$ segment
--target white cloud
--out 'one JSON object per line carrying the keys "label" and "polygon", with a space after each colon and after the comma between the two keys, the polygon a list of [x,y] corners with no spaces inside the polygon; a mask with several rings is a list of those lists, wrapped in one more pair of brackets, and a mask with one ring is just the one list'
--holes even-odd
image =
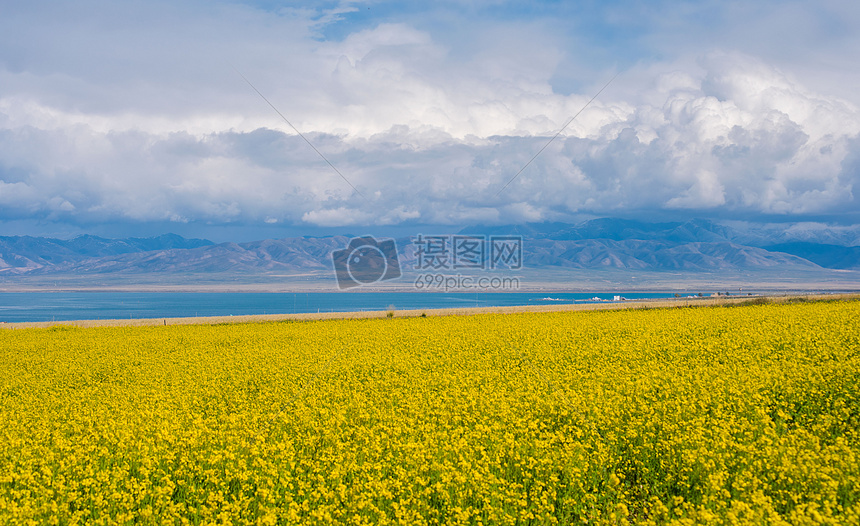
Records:
{"label": "white cloud", "polygon": [[303,215],[302,220],[310,224],[321,226],[338,226],[361,225],[369,224],[373,221],[372,217],[368,214],[359,210],[343,207],[339,207],[334,209],[321,209],[308,211]]}
{"label": "white cloud", "polygon": [[[284,11],[277,14],[231,4],[134,4],[123,12],[96,1],[76,10],[55,13],[47,20],[28,8],[0,23],[0,56],[0,218],[82,221],[198,221],[251,224],[366,225],[492,223],[565,219],[581,213],[599,215],[673,213],[737,215],[835,216],[856,214],[855,189],[860,187],[860,112],[852,103],[809,85],[790,72],[738,51],[707,51],[637,65],[626,71],[503,191],[499,191],[593,95],[584,89],[570,95],[553,90],[552,81],[570,52],[551,24],[476,22],[468,54],[440,32],[405,21],[387,22],[355,31],[339,42],[320,39],[319,28],[345,12]],[[234,73],[225,59],[236,65],[366,198],[358,195]],[[32,50],[14,42],[17,38],[35,42]]]}
{"label": "white cloud", "polygon": [[702,171],[695,175],[695,182],[686,190],[682,192],[679,196],[671,198],[666,204],[667,208],[706,209],[716,207],[725,204],[726,200],[725,195],[725,189],[714,172]]}

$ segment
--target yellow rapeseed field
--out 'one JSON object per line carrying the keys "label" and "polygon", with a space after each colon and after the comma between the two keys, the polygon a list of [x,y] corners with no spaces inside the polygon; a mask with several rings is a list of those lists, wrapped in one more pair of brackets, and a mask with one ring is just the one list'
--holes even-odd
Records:
{"label": "yellow rapeseed field", "polygon": [[855,524],[859,524],[860,508],[860,301],[727,307],[215,325],[7,330],[0,332],[0,524]]}

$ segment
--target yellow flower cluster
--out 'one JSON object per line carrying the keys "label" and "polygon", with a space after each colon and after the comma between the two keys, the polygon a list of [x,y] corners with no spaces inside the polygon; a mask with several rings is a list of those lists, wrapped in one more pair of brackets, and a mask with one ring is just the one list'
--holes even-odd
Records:
{"label": "yellow flower cluster", "polygon": [[677,524],[859,524],[860,515],[860,302],[834,302],[725,308],[692,308],[218,325],[7,330],[0,333],[0,523],[23,524]]}

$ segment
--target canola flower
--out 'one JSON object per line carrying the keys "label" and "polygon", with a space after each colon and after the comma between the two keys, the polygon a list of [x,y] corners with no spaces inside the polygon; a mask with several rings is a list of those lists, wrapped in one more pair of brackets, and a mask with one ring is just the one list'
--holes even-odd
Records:
{"label": "canola flower", "polygon": [[859,524],[860,513],[860,301],[786,305],[302,322],[81,329],[67,327],[0,331],[0,524],[645,524]]}

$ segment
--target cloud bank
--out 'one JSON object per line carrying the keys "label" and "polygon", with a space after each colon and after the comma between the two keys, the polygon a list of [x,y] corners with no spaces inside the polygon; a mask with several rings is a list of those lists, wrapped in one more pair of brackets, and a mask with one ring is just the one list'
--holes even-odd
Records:
{"label": "cloud bank", "polygon": [[[545,17],[514,24],[503,18],[477,22],[467,42],[443,24],[422,24],[404,13],[350,26],[356,12],[381,7],[375,3],[271,10],[247,4],[145,3],[87,3],[75,11],[53,3],[21,8],[0,22],[0,148],[0,221],[32,220],[77,224],[144,222],[324,226],[425,224],[452,225],[564,220],[579,216],[703,216],[728,219],[857,222],[860,180],[860,110],[839,91],[798,77],[809,68],[804,64],[788,71],[751,43],[747,50],[699,43],[673,56],[624,57],[629,66],[583,67],[591,78],[569,94],[558,88],[560,71],[573,63],[571,41]],[[247,77],[339,172],[340,176],[245,83],[235,69]],[[614,73],[620,76],[546,147],[547,143]],[[344,25],[342,38],[328,38],[325,32]],[[657,35],[644,31],[641,42],[655,41]],[[545,145],[546,149],[512,180]],[[668,40],[673,47],[684,35]]]}

